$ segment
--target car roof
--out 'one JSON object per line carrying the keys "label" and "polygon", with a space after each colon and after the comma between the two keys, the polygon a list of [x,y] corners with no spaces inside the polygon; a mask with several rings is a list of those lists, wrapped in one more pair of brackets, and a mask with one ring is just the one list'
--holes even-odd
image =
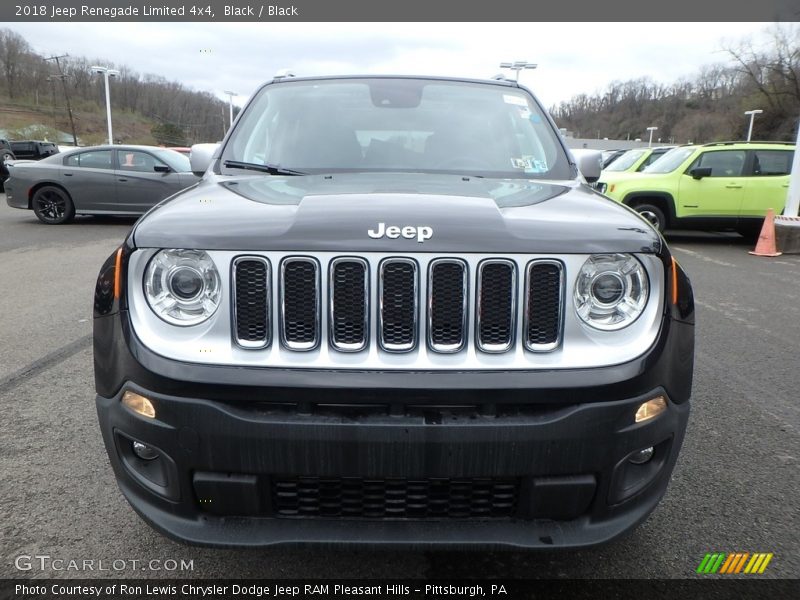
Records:
{"label": "car roof", "polygon": [[323,81],[340,80],[363,79],[400,79],[459,82],[464,83],[472,83],[496,85],[503,87],[512,87],[523,88],[516,81],[504,78],[490,78],[484,79],[426,75],[391,75],[369,74],[355,74],[353,75],[338,75],[306,76],[302,77],[294,76],[290,76],[276,77],[264,84],[275,83],[285,83],[295,81]]}

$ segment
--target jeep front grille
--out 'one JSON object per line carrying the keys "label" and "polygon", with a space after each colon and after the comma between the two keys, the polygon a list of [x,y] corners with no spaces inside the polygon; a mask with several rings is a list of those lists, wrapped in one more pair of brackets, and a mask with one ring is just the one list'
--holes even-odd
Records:
{"label": "jeep front grille", "polygon": [[480,349],[486,352],[496,353],[508,351],[513,344],[516,308],[516,275],[514,262],[503,259],[490,259],[479,264],[477,299],[477,342]]}
{"label": "jeep front grille", "polygon": [[[506,258],[487,258],[472,263],[457,257],[416,258],[393,256],[377,259],[338,255],[321,260],[302,256],[279,257],[274,266],[263,256],[238,256],[232,262],[232,328],[235,344],[244,349],[268,348],[277,329],[282,347],[291,351],[311,351],[324,343],[333,353],[356,353],[376,348],[391,353],[408,353],[417,349],[421,338],[428,353],[445,355],[466,352],[469,346],[486,355],[512,352],[519,346],[529,352],[548,352],[561,345],[565,279],[562,261],[545,258],[520,263]],[[278,289],[277,311],[273,312],[273,289]]]}
{"label": "jeep front grille", "polygon": [[291,257],[283,260],[281,267],[281,305],[282,317],[281,321],[282,341],[286,347],[293,350],[303,351],[315,349],[319,342],[320,292],[318,263],[314,259],[302,257]]}
{"label": "jeep front grille", "polygon": [[379,296],[379,336],[381,347],[388,352],[401,352],[413,350],[416,346],[418,323],[418,286],[417,265],[414,260],[403,258],[385,259],[380,265]]}
{"label": "jeep front grille", "polygon": [[528,349],[534,351],[548,351],[557,346],[560,340],[562,308],[561,298],[564,284],[562,263],[555,261],[537,261],[529,264],[527,270],[525,288],[524,328],[525,344]]}
{"label": "jeep front grille", "polygon": [[329,307],[330,337],[331,345],[339,351],[354,352],[364,349],[368,341],[369,315],[369,291],[368,264],[361,258],[338,258],[331,261],[329,287],[330,298]]}
{"label": "jeep front grille", "polygon": [[268,261],[260,257],[242,257],[234,260],[232,272],[234,294],[233,299],[233,310],[235,325],[235,342],[245,348],[262,348],[269,345],[271,339],[270,320],[271,298],[270,287],[270,270]]}
{"label": "jeep front grille", "polygon": [[428,300],[428,342],[432,350],[439,352],[456,352],[462,349],[466,340],[468,301],[468,273],[466,264],[462,260],[446,259],[436,259],[429,265]]}

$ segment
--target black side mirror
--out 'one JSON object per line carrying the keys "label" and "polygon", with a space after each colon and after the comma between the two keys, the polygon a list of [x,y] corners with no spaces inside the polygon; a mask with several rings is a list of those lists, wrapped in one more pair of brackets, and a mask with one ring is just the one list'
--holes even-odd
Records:
{"label": "black side mirror", "polygon": [[712,171],[712,167],[699,167],[690,170],[689,173],[694,179],[698,180],[704,177],[707,177],[711,175]]}
{"label": "black side mirror", "polygon": [[172,170],[169,166],[156,164],[153,168],[155,172],[164,173],[168,173]]}

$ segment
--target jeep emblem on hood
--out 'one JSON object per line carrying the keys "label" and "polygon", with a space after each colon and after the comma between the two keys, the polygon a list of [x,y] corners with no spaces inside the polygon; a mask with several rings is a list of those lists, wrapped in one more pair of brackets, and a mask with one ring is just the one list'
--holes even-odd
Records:
{"label": "jeep emblem on hood", "polygon": [[385,237],[392,239],[396,239],[401,236],[407,239],[412,239],[416,238],[419,244],[431,238],[433,234],[433,228],[428,226],[405,226],[401,227],[397,226],[387,226],[382,222],[377,225],[376,230],[368,230],[368,235],[372,238],[377,239]]}

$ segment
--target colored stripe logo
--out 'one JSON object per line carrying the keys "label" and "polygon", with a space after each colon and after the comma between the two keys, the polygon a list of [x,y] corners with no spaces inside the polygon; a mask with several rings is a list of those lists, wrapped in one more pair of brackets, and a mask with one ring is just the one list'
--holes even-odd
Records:
{"label": "colored stripe logo", "polygon": [[696,570],[697,574],[763,574],[774,555],[773,553],[759,553],[738,552],[734,553],[706,553]]}

